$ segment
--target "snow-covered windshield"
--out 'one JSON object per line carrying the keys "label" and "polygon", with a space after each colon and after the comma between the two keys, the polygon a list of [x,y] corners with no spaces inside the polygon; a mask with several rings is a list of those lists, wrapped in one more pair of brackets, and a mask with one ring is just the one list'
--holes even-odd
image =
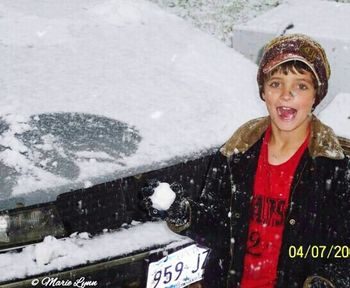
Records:
{"label": "snow-covered windshield", "polygon": [[[42,178],[49,177],[53,180],[64,180],[68,182],[81,179],[86,179],[98,175],[100,170],[112,172],[126,166],[125,159],[136,151],[141,138],[138,131],[133,127],[129,127],[126,123],[100,116],[82,113],[50,113],[30,116],[27,120],[23,119],[15,125],[11,125],[4,119],[0,119],[0,132],[1,136],[0,147],[2,159],[0,163],[1,174],[0,183],[4,193],[11,193],[18,181],[22,181],[28,188],[34,184],[34,189],[39,187],[35,180]],[[84,185],[90,185],[87,180]],[[42,188],[45,188],[45,183],[42,183]]]}

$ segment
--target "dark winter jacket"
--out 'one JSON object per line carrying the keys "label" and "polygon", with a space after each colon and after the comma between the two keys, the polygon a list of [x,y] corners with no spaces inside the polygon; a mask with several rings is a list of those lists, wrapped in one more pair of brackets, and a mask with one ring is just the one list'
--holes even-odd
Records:
{"label": "dark winter jacket", "polygon": [[[284,221],[284,231],[278,266],[276,287],[301,287],[308,276],[317,275],[328,279],[337,287],[350,287],[350,210],[349,159],[344,153],[333,131],[314,117],[312,118],[310,142],[297,167],[292,184],[289,204]],[[242,276],[244,255],[246,250],[250,212],[254,180],[260,150],[264,134],[270,122],[270,118],[266,117],[250,121],[239,128],[229,140],[212,159],[206,178],[205,186],[199,200],[190,202],[190,221],[182,227],[170,227],[177,231],[187,228],[186,233],[200,243],[213,248],[205,274],[204,288],[238,287]],[[299,251],[297,256],[293,247]]]}

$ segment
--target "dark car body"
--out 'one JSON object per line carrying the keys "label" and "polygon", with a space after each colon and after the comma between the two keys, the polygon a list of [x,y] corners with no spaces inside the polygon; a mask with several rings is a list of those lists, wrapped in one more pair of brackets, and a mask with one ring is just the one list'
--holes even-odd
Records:
{"label": "dark car body", "polygon": [[[150,220],[147,213],[141,206],[141,190],[149,180],[155,179],[159,181],[171,183],[176,182],[181,184],[189,197],[197,198],[202,188],[212,152],[208,150],[207,155],[198,158],[156,170],[123,178],[93,186],[87,189],[81,189],[61,194],[53,202],[26,207],[27,210],[39,207],[44,211],[54,214],[60,224],[64,228],[60,236],[67,237],[74,232],[89,232],[92,236],[97,235],[105,229],[116,230],[126,223],[130,223],[134,220],[142,222]],[[105,259],[79,267],[71,267],[62,271],[51,271],[47,273],[32,276],[25,279],[14,279],[8,282],[1,283],[0,287],[32,287],[33,278],[42,281],[47,277],[56,278],[60,280],[76,280],[83,277],[88,281],[96,281],[99,287],[146,287],[148,263],[158,260],[163,256],[165,251],[170,252],[192,243],[189,239],[187,243],[174,243],[170,248],[165,245],[152,247],[110,259]],[[24,208],[18,208],[13,210],[2,211],[2,213],[13,214]],[[23,243],[18,243],[17,246],[29,244],[23,239]],[[88,213],[81,213],[87,209]],[[114,217],[117,213],[118,218]]]}

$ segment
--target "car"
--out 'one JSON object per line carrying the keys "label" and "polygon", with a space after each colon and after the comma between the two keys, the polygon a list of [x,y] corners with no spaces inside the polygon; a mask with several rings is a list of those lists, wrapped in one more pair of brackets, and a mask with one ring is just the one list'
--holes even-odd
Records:
{"label": "car", "polygon": [[[198,31],[185,21],[162,10],[154,4],[144,1],[78,1],[64,2],[31,2],[5,1],[0,5],[7,14],[0,19],[2,64],[0,71],[1,85],[6,93],[2,99],[0,125],[0,268],[0,287],[25,287],[66,284],[84,279],[84,285],[97,283],[98,287],[145,287],[148,263],[161,259],[165,254],[193,244],[191,239],[174,234],[161,222],[149,222],[147,216],[140,206],[139,191],[149,179],[181,183],[190,195],[199,194],[210,155],[229,135],[234,128],[263,110],[261,103],[254,97],[255,65],[210,36]],[[228,106],[244,111],[241,99],[235,99],[234,94],[246,99],[252,109],[241,114],[232,114]]]}
{"label": "car", "polygon": [[[35,2],[5,1],[0,4],[6,13],[0,20],[0,52],[3,58],[0,74],[0,86],[4,92],[0,113],[0,287],[66,286],[91,287],[146,287],[148,267],[168,254],[196,244],[192,239],[171,232],[163,221],[152,221],[143,208],[140,191],[152,179],[168,183],[180,182],[189,197],[196,199],[202,190],[205,175],[212,155],[239,125],[252,118],[264,115],[264,106],[259,99],[255,77],[257,68],[253,62],[179,18],[163,11],[154,4],[144,1],[78,1]],[[349,143],[346,133],[341,142],[349,154]]]}

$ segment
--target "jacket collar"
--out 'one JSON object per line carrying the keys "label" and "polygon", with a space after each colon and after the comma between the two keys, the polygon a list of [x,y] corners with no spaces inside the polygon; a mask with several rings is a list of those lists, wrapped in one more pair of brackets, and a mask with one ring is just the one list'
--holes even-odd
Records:
{"label": "jacket collar", "polygon": [[[321,122],[314,114],[311,121],[311,132],[309,145],[308,147],[309,153],[312,158],[321,157],[325,157],[337,160],[345,158],[344,152],[335,134],[332,129]],[[231,137],[220,150],[222,154],[228,157],[232,156],[233,154],[244,153],[256,143],[263,135],[270,124],[270,116],[254,119],[242,125]]]}

